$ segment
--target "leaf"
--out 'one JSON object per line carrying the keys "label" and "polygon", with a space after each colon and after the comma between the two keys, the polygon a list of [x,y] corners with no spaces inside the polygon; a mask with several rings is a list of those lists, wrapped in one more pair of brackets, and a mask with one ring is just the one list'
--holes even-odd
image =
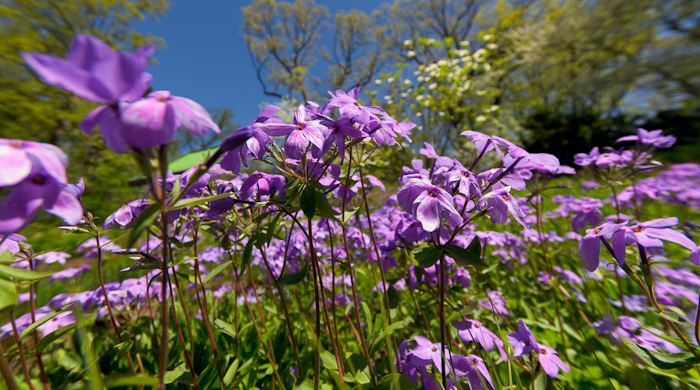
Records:
{"label": "leaf", "polygon": [[308,219],[312,219],[315,214],[316,206],[316,192],[313,186],[309,185],[304,185],[303,189],[300,194],[300,206],[303,211],[305,215]]}
{"label": "leaf", "polygon": [[359,207],[351,210],[345,210],[345,211],[342,216],[341,220],[344,224],[348,222],[351,217],[361,209]]}
{"label": "leaf", "polygon": [[234,338],[234,340],[237,336],[236,335],[236,331],[233,325],[230,324],[224,321],[219,319],[215,319],[214,323],[217,328],[223,333]]}
{"label": "leaf", "polygon": [[385,339],[385,337],[391,335],[397,330],[405,326],[409,322],[405,321],[399,321],[393,323],[382,330],[376,335],[370,347],[370,353],[374,353],[380,345],[381,341]]}
{"label": "leaf", "polygon": [[224,375],[224,383],[228,386],[230,386],[234,379],[239,367],[240,363],[238,359],[235,359]]}
{"label": "leaf", "polygon": [[229,260],[224,263],[219,265],[212,270],[211,272],[206,275],[202,281],[202,284],[205,284],[222,272],[231,265],[233,261]]}
{"label": "leaf", "polygon": [[307,378],[308,379],[304,379],[304,381],[298,384],[293,387],[294,390],[313,390],[314,388],[314,382],[311,380]]}
{"label": "leaf", "polygon": [[71,307],[73,303],[66,305],[59,310],[55,311],[50,314],[45,316],[39,320],[33,323],[23,330],[20,334],[20,340],[21,340],[37,328],[66,310]]}
{"label": "leaf", "polygon": [[86,320],[84,319],[77,323],[66,327],[60,328],[53,332],[43,337],[40,341],[36,349],[38,353],[39,352],[43,351],[45,348],[58,339],[62,336],[70,332],[80,324]]}
{"label": "leaf", "polygon": [[218,147],[214,147],[212,148],[196,151],[191,152],[175,159],[168,164],[168,170],[174,173],[178,173],[183,172],[197,164],[202,163],[211,155],[215,153]]}
{"label": "leaf", "polygon": [[326,196],[320,191],[315,191],[316,201],[315,199],[316,207],[321,215],[333,216],[341,214],[331,207]]}
{"label": "leaf", "polygon": [[8,307],[15,306],[18,302],[17,292],[16,291],[15,284],[12,282],[4,279],[0,279],[0,310],[4,309]]}
{"label": "leaf", "polygon": [[464,249],[455,245],[447,245],[445,248],[448,255],[454,259],[456,263],[465,268],[470,266],[487,267],[488,265],[481,260],[481,244],[479,238],[475,236],[472,241],[466,249]]}
{"label": "leaf", "polygon": [[178,200],[176,203],[168,208],[169,211],[177,210],[186,207],[192,207],[197,206],[217,200],[232,196],[230,193],[221,194],[202,198],[191,198]]}
{"label": "leaf", "polygon": [[629,339],[623,337],[621,338],[625,345],[629,348],[646,363],[651,366],[661,370],[669,370],[688,367],[689,366],[700,363],[700,362],[692,353],[687,352],[672,354],[663,354],[651,351],[641,347]]}
{"label": "leaf", "polygon": [[443,254],[443,250],[433,247],[420,246],[412,251],[412,256],[416,265],[422,268],[428,268],[436,264]]}
{"label": "leaf", "polygon": [[[14,262],[14,255],[8,250],[4,250],[6,251],[0,252],[0,263],[10,263]],[[0,241],[2,240],[0,237]]]}
{"label": "leaf", "polygon": [[43,273],[32,271],[11,267],[4,265],[0,264],[0,276],[6,277],[11,277],[16,280],[21,280],[25,281],[36,280],[44,278],[52,275],[53,272]]}
{"label": "leaf", "polygon": [[384,376],[382,379],[375,387],[371,387],[370,390],[412,390],[416,388],[410,380],[405,376],[398,373],[394,373]]}
{"label": "leaf", "polygon": [[158,215],[158,211],[160,210],[160,205],[156,204],[152,204],[143,211],[141,213],[136,220],[129,236],[128,241],[127,248],[132,248],[137,240],[147,227],[151,225]]}
{"label": "leaf", "polygon": [[333,354],[326,350],[325,350],[320,353],[320,358],[323,364],[323,365],[326,369],[333,370],[337,371],[338,369],[337,363]]}
{"label": "leaf", "polygon": [[668,310],[664,310],[663,312],[659,313],[660,316],[669,321],[680,324],[685,325],[689,323],[689,322],[677,314],[673,312]]}
{"label": "leaf", "polygon": [[394,286],[389,286],[387,292],[389,304],[390,309],[394,309],[398,307],[399,301],[399,296]]}
{"label": "leaf", "polygon": [[280,276],[277,283],[284,285],[294,285],[300,283],[304,278],[308,272],[309,266],[309,262],[298,272],[293,274],[285,274]]}
{"label": "leaf", "polygon": [[178,383],[188,385],[192,385],[193,383],[191,374],[189,372],[181,371],[167,371],[164,376],[164,384]]}
{"label": "leaf", "polygon": [[253,237],[249,237],[248,241],[245,246],[244,249],[242,259],[241,268],[241,274],[243,274],[247,268],[251,260],[254,241]]}
{"label": "leaf", "polygon": [[148,376],[143,374],[138,374],[134,375],[128,374],[126,375],[114,375],[103,378],[103,384],[108,388],[120,387],[137,386],[145,386],[154,387],[154,388],[158,386],[158,379],[153,377]]}

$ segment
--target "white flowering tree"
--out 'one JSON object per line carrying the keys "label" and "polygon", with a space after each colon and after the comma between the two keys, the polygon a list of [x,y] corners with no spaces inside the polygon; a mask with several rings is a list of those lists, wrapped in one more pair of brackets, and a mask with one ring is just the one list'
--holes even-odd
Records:
{"label": "white flowering tree", "polygon": [[[382,76],[374,83],[383,86],[384,97],[378,97],[382,105],[390,107],[392,113],[409,118],[418,125],[413,138],[417,145],[422,146],[423,141],[433,143],[438,153],[453,152],[461,131],[476,129],[485,123],[499,108],[497,104],[500,93],[494,78],[494,67],[498,66],[493,55],[498,48],[494,41],[494,36],[489,34],[480,34],[477,41],[473,44],[468,41],[455,42],[451,37],[442,42],[432,39],[405,40],[404,45],[409,62],[399,63],[395,73]],[[435,52],[445,53],[436,60]],[[430,53],[430,56],[421,53]]]}

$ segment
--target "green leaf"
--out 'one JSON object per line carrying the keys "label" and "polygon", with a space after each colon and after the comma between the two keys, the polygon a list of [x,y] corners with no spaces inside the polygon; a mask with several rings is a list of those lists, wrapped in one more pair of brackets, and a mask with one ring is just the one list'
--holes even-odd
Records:
{"label": "green leaf", "polygon": [[176,383],[188,385],[192,385],[193,383],[191,374],[189,372],[181,371],[167,371],[164,376],[164,383],[167,384]]}
{"label": "green leaf", "polygon": [[386,336],[390,336],[392,334],[397,330],[403,328],[409,321],[399,321],[393,323],[382,330],[376,335],[370,347],[370,353],[374,353],[380,345],[382,340],[384,340]]}
{"label": "green leaf", "polygon": [[148,376],[143,374],[137,374],[135,375],[127,374],[125,375],[114,375],[103,378],[103,384],[108,388],[122,387],[137,386],[145,386],[154,387],[154,388],[158,386],[158,379],[153,377]]}
{"label": "green leaf", "polygon": [[175,173],[183,172],[199,163],[203,163],[209,156],[214,154],[219,147],[214,147],[208,149],[196,151],[186,154],[172,161],[168,165],[168,170]]}
{"label": "green leaf", "polygon": [[128,241],[127,248],[132,248],[140,236],[146,229],[156,218],[160,209],[160,205],[156,204],[152,204],[143,211],[136,220],[129,236]]}
{"label": "green leaf", "polygon": [[305,277],[308,272],[309,266],[308,262],[299,272],[292,274],[285,274],[280,276],[277,283],[284,285],[294,285],[300,283]]}
{"label": "green leaf", "polygon": [[233,325],[230,324],[224,321],[219,319],[215,319],[214,323],[217,328],[223,333],[235,339],[237,337],[236,335],[236,331]]}
{"label": "green leaf", "polygon": [[0,279],[0,310],[4,309],[8,307],[15,306],[18,302],[17,292],[16,291],[15,284],[12,282],[4,279]]}
{"label": "green leaf", "polygon": [[623,337],[621,338],[625,345],[629,348],[646,363],[651,366],[661,370],[669,370],[688,367],[700,363],[700,362],[692,353],[687,352],[672,354],[663,354],[651,351],[641,347],[629,339]]}
{"label": "green leaf", "polygon": [[66,310],[73,304],[68,304],[63,307],[59,310],[55,311],[48,315],[33,323],[22,331],[20,334],[20,340],[24,339],[28,334],[32,332],[37,328]]}
{"label": "green leaf", "polygon": [[314,382],[311,380],[307,378],[308,379],[304,379],[304,381],[300,383],[295,385],[292,390],[313,390],[314,388]]}
{"label": "green leaf", "polygon": [[326,350],[325,350],[320,353],[320,358],[323,364],[323,365],[326,369],[333,370],[337,371],[338,369],[337,363],[333,354]]}
{"label": "green leaf", "polygon": [[247,268],[251,260],[253,247],[255,241],[253,237],[249,237],[248,241],[245,246],[244,249],[242,258],[241,269],[241,274],[243,274]]}
{"label": "green leaf", "polygon": [[192,207],[202,205],[202,204],[221,199],[226,198],[231,196],[230,192],[218,195],[201,198],[191,198],[178,200],[175,204],[168,208],[171,211],[179,209],[186,207]]}
{"label": "green leaf", "polygon": [[481,244],[479,239],[476,235],[472,241],[466,249],[453,245],[447,245],[445,249],[448,255],[454,259],[456,263],[465,268],[470,266],[487,267],[488,265],[481,260]]}
{"label": "green leaf", "polygon": [[228,386],[230,386],[234,379],[239,367],[240,363],[238,359],[235,359],[224,375],[224,383]]}
{"label": "green leaf", "polygon": [[351,217],[361,209],[359,207],[351,210],[345,210],[345,211],[342,216],[341,220],[344,224],[348,222]]}
{"label": "green leaf", "polygon": [[416,388],[410,380],[406,377],[400,374],[396,373],[392,373],[383,377],[381,381],[374,387],[369,388],[372,390],[412,390]]}
{"label": "green leaf", "polygon": [[9,250],[4,250],[6,251],[0,252],[0,263],[10,263],[14,262],[15,257],[14,256]]}
{"label": "green leaf", "polygon": [[679,315],[673,312],[668,310],[665,310],[662,312],[658,314],[665,319],[670,321],[676,323],[684,325],[690,323]]}
{"label": "green leaf", "polygon": [[398,307],[399,301],[399,297],[398,293],[394,287],[393,285],[388,288],[387,292],[389,304],[390,309],[394,309]]}
{"label": "green leaf", "polygon": [[32,271],[11,267],[4,265],[0,264],[0,276],[7,277],[5,278],[11,277],[16,280],[21,280],[25,281],[36,280],[44,278],[52,275],[53,272],[43,273]]}
{"label": "green leaf", "polygon": [[315,215],[316,205],[316,191],[314,187],[310,185],[304,185],[300,193],[300,206],[307,218],[310,219]]}
{"label": "green leaf", "polygon": [[222,272],[232,264],[232,259],[221,264],[214,268],[211,272],[206,275],[202,281],[202,284],[205,284]]}
{"label": "green leaf", "polygon": [[416,265],[422,268],[428,268],[436,264],[443,254],[443,250],[430,246],[431,247],[420,246],[412,251],[412,256]]}
{"label": "green leaf", "polygon": [[82,320],[75,324],[66,327],[60,328],[53,332],[43,337],[40,341],[36,349],[38,353],[44,350],[44,349],[62,336],[70,332],[79,325],[86,320]]}
{"label": "green leaf", "polygon": [[331,207],[326,196],[320,191],[315,191],[316,201],[315,199],[316,207],[320,213],[320,214],[328,216],[333,216],[341,214]]}

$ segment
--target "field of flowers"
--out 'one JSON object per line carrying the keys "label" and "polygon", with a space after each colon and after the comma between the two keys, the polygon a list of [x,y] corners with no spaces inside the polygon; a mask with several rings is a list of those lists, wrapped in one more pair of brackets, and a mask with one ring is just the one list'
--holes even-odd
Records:
{"label": "field of flowers", "polygon": [[[114,51],[95,38],[79,35],[66,59],[24,52],[23,59],[45,82],[102,105],[87,115],[81,127],[88,133],[98,130],[111,151],[135,157],[148,184],[143,197],[123,205],[102,222],[82,207],[81,198],[91,191],[65,174],[66,154],[52,145],[0,138],[0,340],[0,383],[10,389],[194,388],[205,389],[700,389],[700,353],[698,328],[700,164],[663,165],[654,160],[654,151],[674,145],[674,136],[644,129],[576,156],[576,168],[564,166],[551,154],[530,153],[505,139],[472,131],[463,132],[476,149],[471,162],[440,155],[427,142],[410,167],[404,167],[397,183],[385,183],[373,175],[372,157],[379,150],[408,144],[414,124],[394,119],[380,108],[361,104],[359,89],[333,92],[327,102],[300,105],[289,125],[276,116],[279,107],[266,106],[250,125],[233,132],[207,159],[178,175],[168,171],[167,145],[176,130],[198,135],[220,130],[200,104],[159,90],[144,96],[152,76],[144,71],[154,49],[142,46],[136,54]],[[42,209],[65,221],[60,228],[79,245],[36,253],[22,233]],[[378,205],[370,195],[384,191],[389,199]],[[265,171],[245,169],[254,159]]]}

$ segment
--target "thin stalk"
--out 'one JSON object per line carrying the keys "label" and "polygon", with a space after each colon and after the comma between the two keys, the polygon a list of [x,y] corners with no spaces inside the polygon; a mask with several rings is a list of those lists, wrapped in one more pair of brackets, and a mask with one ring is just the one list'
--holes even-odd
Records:
{"label": "thin stalk", "polygon": [[[100,239],[99,240],[100,235],[98,231],[94,237],[96,242],[98,262],[98,276],[102,293],[104,297],[105,303],[110,319],[112,325],[116,333],[120,343],[124,342],[119,329],[119,326],[114,316],[108,297],[105,287],[102,272],[102,261]],[[130,351],[126,351],[127,358],[131,372],[135,374],[136,372],[132,357],[131,356]]]}
{"label": "thin stalk", "polygon": [[[44,386],[46,390],[51,390],[51,387],[48,381],[43,364],[41,351],[36,351],[37,364],[40,371],[41,379]],[[35,312],[34,289],[34,284],[30,284],[29,289],[29,296],[30,310],[32,323],[36,322]],[[32,333],[35,344],[37,346],[39,342],[38,333],[36,328]],[[34,271],[34,265],[32,259],[32,255],[28,256],[30,270]]]}
{"label": "thin stalk", "polygon": [[[180,326],[177,317],[175,302],[175,298],[170,280],[168,280],[169,288],[170,293],[173,298],[170,305],[172,310],[173,321],[175,325],[178,338],[182,346],[183,351],[185,358],[186,363],[191,374],[194,387],[197,390],[199,389],[196,376],[193,365],[192,360],[189,353],[188,354],[186,343]],[[173,279],[175,281],[176,287],[179,290],[179,282],[177,282],[177,276],[178,275],[174,274]],[[180,301],[184,302],[184,298],[182,295],[181,291],[179,291]]]}
{"label": "thin stalk", "polygon": [[[359,309],[359,302],[356,287],[354,273],[352,266],[352,260],[349,254],[349,246],[347,240],[347,233],[344,221],[339,225],[341,226],[343,242],[349,271],[348,272],[350,279],[352,290],[353,301],[354,305],[353,306],[357,323],[357,328],[361,347],[369,368],[372,385],[376,387],[376,380],[372,363],[362,330],[361,323],[361,319]],[[346,206],[345,200],[347,196],[347,190],[349,185],[352,160],[349,158],[349,163],[346,180],[345,188],[343,196],[341,217],[344,218]]]}
{"label": "thin stalk", "polygon": [[14,313],[14,309],[10,309],[10,317],[12,329],[15,340],[17,344],[20,355],[20,360],[24,376],[30,390],[35,390],[30,377],[26,362],[25,354],[24,350],[16,325],[16,321]]}
{"label": "thin stalk", "polygon": [[[197,245],[198,233],[198,227],[196,224],[193,229],[194,254],[195,270],[195,294],[204,323],[214,356],[218,374],[222,390],[226,388],[220,360],[219,359],[219,354],[213,334],[209,318],[209,312],[206,297],[206,293],[204,289],[204,284],[201,278],[201,273],[199,272],[198,249]],[[197,286],[198,284],[201,286],[202,294],[204,295],[203,299],[200,298],[199,290]],[[202,305],[202,299],[204,301],[204,305]]]}
{"label": "thin stalk", "polygon": [[1,346],[0,347],[0,374],[3,378],[7,386],[8,390],[18,390],[14,377],[11,371],[8,363],[3,353]]}

